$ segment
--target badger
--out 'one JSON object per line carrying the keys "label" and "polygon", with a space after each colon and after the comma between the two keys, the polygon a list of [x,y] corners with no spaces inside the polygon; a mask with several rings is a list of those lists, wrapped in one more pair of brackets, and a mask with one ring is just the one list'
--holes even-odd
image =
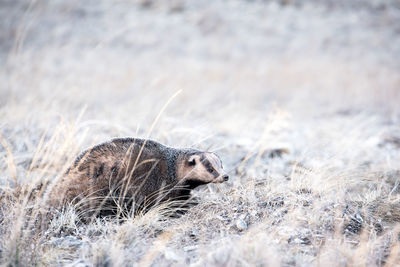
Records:
{"label": "badger", "polygon": [[220,159],[214,152],[206,152],[194,149],[180,149],[169,147],[152,140],[133,138],[116,138],[108,142],[102,143],[84,151],[79,155],[61,179],[55,183],[50,191],[50,202],[53,206],[62,207],[67,204],[72,204],[78,207],[80,211],[88,216],[96,215],[103,216],[110,215],[122,211],[135,213],[139,211],[147,210],[153,206],[167,201],[184,202],[190,199],[192,190],[198,186],[210,183],[222,183],[230,179],[223,167]]}

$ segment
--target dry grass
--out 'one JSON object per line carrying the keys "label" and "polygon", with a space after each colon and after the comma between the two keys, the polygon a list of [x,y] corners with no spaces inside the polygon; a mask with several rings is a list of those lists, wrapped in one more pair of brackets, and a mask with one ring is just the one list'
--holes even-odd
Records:
{"label": "dry grass", "polygon": [[[345,4],[318,4],[310,1],[302,5],[295,1],[245,2],[247,1],[201,1],[171,1],[169,5],[159,1],[81,3],[70,1],[2,2],[1,23],[4,35],[0,37],[1,58],[6,62],[0,70],[0,264],[8,266],[84,266],[160,266],[174,265],[218,266],[395,266],[400,264],[400,139],[398,51],[398,31],[393,23],[400,15],[397,1],[388,1],[383,8],[378,1],[353,2],[355,6]],[[218,152],[232,179],[226,184],[205,186],[194,193],[200,202],[180,218],[168,218],[169,205],[159,206],[144,214],[119,220],[97,218],[89,223],[80,222],[79,213],[71,206],[62,211],[52,211],[53,218],[46,217],[45,188],[37,188],[40,183],[56,181],[82,149],[117,136],[149,137],[174,147],[191,147]]]}

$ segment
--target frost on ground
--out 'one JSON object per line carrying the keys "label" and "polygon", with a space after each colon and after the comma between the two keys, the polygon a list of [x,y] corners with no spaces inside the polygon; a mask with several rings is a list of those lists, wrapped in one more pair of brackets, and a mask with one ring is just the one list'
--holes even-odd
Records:
{"label": "frost on ground", "polygon": [[[12,266],[42,265],[97,266],[165,265],[226,266],[316,266],[395,265],[400,263],[400,105],[400,4],[397,0],[317,1],[257,1],[153,0],[131,1],[19,1],[7,0],[0,3],[0,131],[0,263]],[[40,216],[44,196],[36,199],[33,190],[41,181],[56,179],[82,149],[117,136],[149,137],[174,147],[191,147],[218,152],[231,178],[228,184],[208,186],[194,192],[200,203],[180,218],[167,218],[164,207],[158,207],[143,215],[117,222],[111,219],[97,219],[87,224],[80,223],[78,214],[70,207],[49,220]],[[23,188],[16,197],[15,190]]]}

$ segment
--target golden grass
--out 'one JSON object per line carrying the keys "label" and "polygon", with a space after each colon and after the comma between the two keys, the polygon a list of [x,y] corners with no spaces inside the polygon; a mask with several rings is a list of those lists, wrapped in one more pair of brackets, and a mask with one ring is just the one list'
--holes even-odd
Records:
{"label": "golden grass", "polygon": [[[320,47],[314,54],[288,54],[274,50],[268,55],[262,48],[256,56],[236,59],[213,34],[195,43],[189,53],[176,58],[174,54],[164,55],[166,48],[160,44],[170,44],[173,50],[185,46],[184,41],[174,48],[174,32],[159,44],[155,43],[150,53],[120,48],[118,39],[125,34],[140,44],[136,36],[143,36],[130,29],[138,23],[139,31],[151,41],[171,26],[162,27],[152,35],[141,21],[119,28],[103,25],[107,32],[88,46],[73,28],[70,43],[39,46],[32,50],[29,45],[29,27],[23,23],[33,9],[37,17],[30,21],[32,28],[41,27],[37,19],[55,14],[80,14],[74,3],[55,4],[60,10],[54,11],[49,3],[32,1],[17,28],[16,39],[6,65],[0,67],[0,248],[0,264],[6,266],[56,266],[85,264],[99,266],[165,266],[175,265],[208,266],[398,266],[400,262],[400,180],[399,75],[397,69],[372,59],[385,59],[378,51],[360,44],[343,47],[342,53],[363,52],[365,57],[353,60]],[[160,205],[143,214],[133,214],[120,207],[119,218],[93,218],[84,224],[80,219],[85,211],[76,206],[69,206],[62,210],[47,210],[47,191],[63,174],[80,151],[111,138],[125,136],[151,138],[174,147],[192,147],[218,152],[231,178],[227,184],[206,186],[193,192],[199,203],[179,218],[170,218],[172,202]],[[328,14],[310,13],[305,9],[294,16],[311,16],[317,23],[309,26],[333,33],[323,18]],[[364,25],[359,36],[374,41],[385,36]],[[184,17],[180,26],[188,26],[199,17]],[[348,20],[345,13],[334,13],[337,23]],[[230,37],[245,35],[246,44],[253,44],[246,34],[247,28]],[[147,9],[141,19],[157,23]],[[200,61],[196,56],[196,49],[208,56]],[[189,27],[185,33],[193,37],[197,31]],[[156,13],[167,22],[172,18],[163,13]],[[49,36],[58,36],[56,30],[49,29]],[[277,14],[286,14],[291,10],[278,9]],[[249,53],[258,47],[258,43],[249,47]],[[134,9],[134,15],[141,15],[140,10]],[[221,25],[234,22],[227,19]],[[276,13],[265,10],[271,17]]]}

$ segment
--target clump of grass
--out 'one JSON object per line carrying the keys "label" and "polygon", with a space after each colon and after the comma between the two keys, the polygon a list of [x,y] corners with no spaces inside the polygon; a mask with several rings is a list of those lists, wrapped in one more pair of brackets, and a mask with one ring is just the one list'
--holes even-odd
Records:
{"label": "clump of grass", "polygon": [[[83,137],[74,127],[63,124],[56,128],[53,134],[42,138],[26,172],[26,181],[18,185],[4,186],[2,190],[1,209],[1,262],[8,265],[25,265],[29,264],[48,265],[74,263],[88,263],[101,265],[162,264],[184,261],[193,265],[326,264],[336,260],[338,265],[346,264],[353,265],[359,262],[379,265],[396,263],[398,259],[398,225],[400,221],[396,171],[378,171],[368,168],[359,168],[357,163],[344,168],[321,157],[318,165],[312,164],[312,160],[297,152],[295,147],[286,148],[285,153],[273,155],[264,152],[273,149],[273,145],[267,145],[279,132],[291,127],[292,120],[278,112],[272,114],[260,139],[248,147],[240,147],[235,163],[228,166],[233,182],[223,186],[211,185],[195,192],[198,204],[188,209],[184,215],[171,217],[179,203],[164,203],[142,213],[129,213],[120,205],[119,217],[93,218],[88,221],[81,221],[82,211],[78,206],[68,206],[61,210],[46,210],[46,186],[51,186],[68,167],[78,149],[71,147],[78,147]],[[8,163],[9,177],[18,167]],[[285,143],[284,139],[274,143],[279,144]],[[267,130],[269,126],[277,130]]]}

